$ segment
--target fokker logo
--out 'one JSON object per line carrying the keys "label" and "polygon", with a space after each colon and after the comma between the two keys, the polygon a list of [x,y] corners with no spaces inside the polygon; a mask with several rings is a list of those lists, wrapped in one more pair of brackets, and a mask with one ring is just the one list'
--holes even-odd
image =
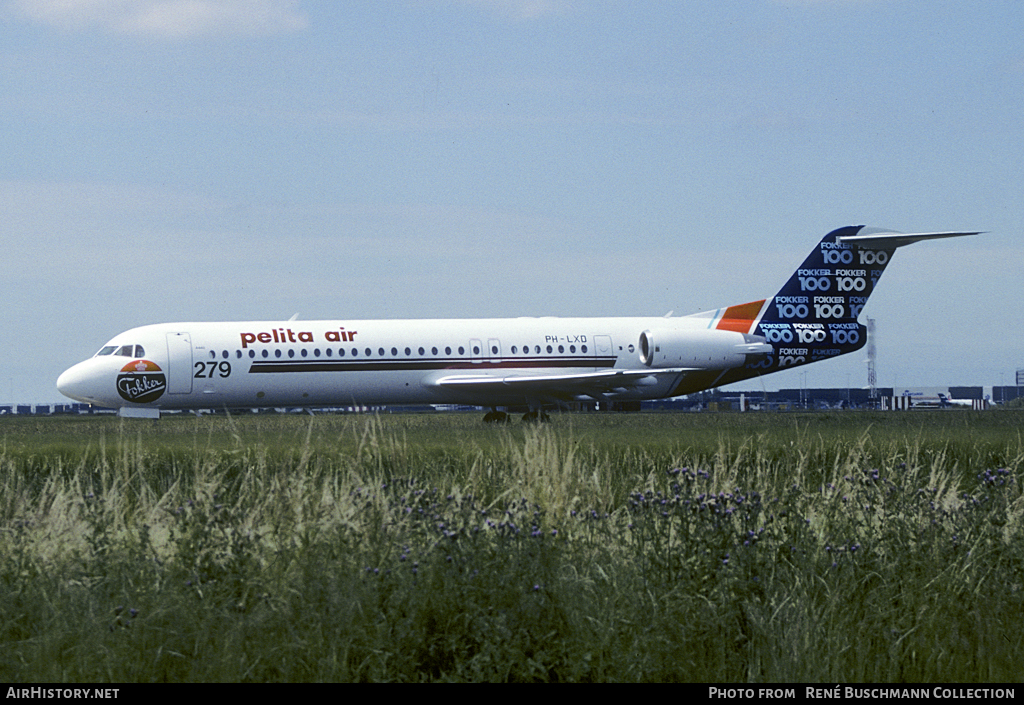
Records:
{"label": "fokker logo", "polygon": [[166,376],[155,363],[145,360],[136,360],[125,365],[122,369],[116,380],[117,391],[124,400],[134,403],[150,403],[161,397],[166,390]]}

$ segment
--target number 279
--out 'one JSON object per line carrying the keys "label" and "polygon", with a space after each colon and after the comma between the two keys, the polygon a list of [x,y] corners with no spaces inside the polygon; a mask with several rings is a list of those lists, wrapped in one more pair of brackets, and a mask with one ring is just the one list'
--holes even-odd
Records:
{"label": "number 279", "polygon": [[213,378],[216,374],[223,378],[229,377],[231,373],[231,367],[230,363],[226,361],[216,362],[208,362],[200,361],[195,363],[195,371],[194,378],[198,379],[207,378]]}

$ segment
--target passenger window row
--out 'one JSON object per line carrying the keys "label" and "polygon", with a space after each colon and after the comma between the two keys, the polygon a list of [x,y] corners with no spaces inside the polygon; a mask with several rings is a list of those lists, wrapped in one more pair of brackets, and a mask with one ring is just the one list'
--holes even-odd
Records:
{"label": "passenger window row", "polygon": [[[287,356],[292,359],[298,354],[301,358],[315,357],[345,357],[349,354],[353,357],[357,357],[361,354],[358,348],[352,347],[348,353],[345,348],[338,348],[336,352],[331,348],[324,349],[316,348],[311,351],[304,347],[297,352],[293,349],[287,350]],[[146,356],[142,345],[126,345],[118,346],[112,345],[103,347],[95,356],[115,356],[141,358]],[[552,344],[545,347],[536,344],[532,349],[533,354],[554,354],[556,349]],[[531,355],[531,346],[525,344],[521,349],[517,346],[511,346],[512,355]],[[387,357],[386,348],[377,348],[378,357]],[[372,357],[374,351],[370,348],[365,348],[362,353],[366,357]],[[399,357],[399,348],[393,347],[389,351],[392,357]],[[438,347],[431,347],[430,356],[437,357],[440,353]],[[419,347],[416,352],[422,357],[428,355],[425,347]],[[412,348],[404,347],[404,357],[411,357],[413,353]],[[466,350],[464,346],[458,346],[457,350],[458,356],[465,356]],[[566,350],[565,345],[557,345],[557,354],[565,354]],[[229,351],[223,350],[219,356],[228,360],[231,356]],[[454,350],[449,346],[444,348],[444,354],[450,357]],[[263,358],[270,358],[270,350],[264,349],[260,352]],[[279,359],[284,354],[281,349],[275,349],[273,355]],[[234,356],[240,360],[243,356],[243,350],[234,350]],[[257,351],[249,348],[248,355],[251,359],[257,357]],[[588,345],[580,345],[579,352],[584,354],[588,352]],[[498,355],[499,347],[491,345],[491,355]],[[577,351],[576,345],[570,345],[567,351],[574,355]],[[472,351],[474,356],[480,356],[480,347],[474,346]],[[217,351],[210,351],[209,356],[212,360],[217,358]]]}
{"label": "passenger window row", "polygon": [[[289,349],[285,352],[278,348],[271,351],[265,348],[260,351],[261,358],[275,357],[280,358],[286,355],[290,358],[300,357],[305,358],[337,357],[342,358],[347,356],[360,357],[360,350],[354,347],[349,350],[343,348],[307,349],[309,348]],[[545,349],[537,345],[533,347],[533,354],[542,354],[542,349],[548,354],[555,354],[556,347],[548,344]],[[382,347],[376,350],[377,357],[387,357],[388,350]],[[374,350],[366,347],[361,353],[366,357],[373,357]],[[466,346],[458,346],[457,351],[458,356],[466,356]],[[391,357],[400,357],[399,349],[393,346],[390,350]],[[440,355],[439,347],[431,347],[430,356],[436,357]],[[409,347],[404,347],[404,357],[412,357],[414,351]],[[225,359],[231,358],[231,352],[223,349],[219,356]],[[522,347],[522,355],[531,355],[531,347],[527,345]],[[425,347],[418,347],[417,352],[420,357],[428,355]],[[444,355],[450,357],[453,353],[452,346],[444,347]],[[248,358],[256,358],[258,352],[254,349],[248,349]],[[243,350],[234,350],[234,357],[240,359],[244,357]],[[577,345],[570,345],[567,351],[574,355],[577,351]],[[579,353],[586,354],[589,350],[585,344],[579,347]],[[218,355],[217,351],[210,350],[209,359],[217,359]],[[565,354],[566,350],[565,346],[557,345],[558,354]],[[473,356],[479,356],[481,349],[477,346],[473,346]],[[498,355],[499,351],[498,346],[492,346],[491,355]],[[513,345],[510,350],[513,355],[519,354],[519,348]]]}

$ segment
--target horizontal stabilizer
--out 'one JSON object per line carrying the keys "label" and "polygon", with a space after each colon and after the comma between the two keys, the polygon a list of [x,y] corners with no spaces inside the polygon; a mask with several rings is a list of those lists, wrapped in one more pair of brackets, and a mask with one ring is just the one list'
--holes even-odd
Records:
{"label": "horizontal stabilizer", "polygon": [[836,238],[841,243],[853,245],[859,248],[889,250],[914,243],[919,241],[976,235],[983,231],[967,232],[943,232],[907,234],[884,230],[869,228],[862,228],[857,235],[841,235]]}

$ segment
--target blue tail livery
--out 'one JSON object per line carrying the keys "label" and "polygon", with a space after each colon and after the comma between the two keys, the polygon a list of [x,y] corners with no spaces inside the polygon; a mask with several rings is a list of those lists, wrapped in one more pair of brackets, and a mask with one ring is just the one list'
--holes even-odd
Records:
{"label": "blue tail livery", "polygon": [[[772,352],[739,368],[729,370],[714,386],[718,386],[843,355],[860,349],[867,343],[867,329],[858,318],[897,248],[920,241],[974,235],[980,232],[941,232],[908,234],[861,226],[850,226],[837,229],[825,235],[776,295],[770,299],[729,307],[716,323],[717,328],[737,331],[761,337],[773,347]],[[690,389],[685,381],[681,388]]]}

